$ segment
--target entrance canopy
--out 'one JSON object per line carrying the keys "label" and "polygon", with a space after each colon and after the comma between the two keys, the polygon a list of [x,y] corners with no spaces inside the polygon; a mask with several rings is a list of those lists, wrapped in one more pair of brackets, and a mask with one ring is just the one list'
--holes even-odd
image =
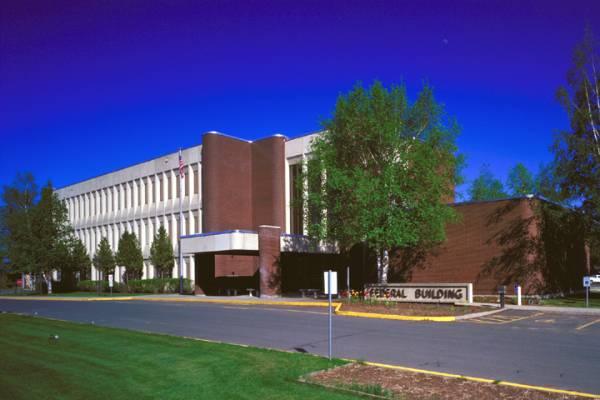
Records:
{"label": "entrance canopy", "polygon": [[[182,253],[187,254],[210,253],[234,253],[257,254],[259,250],[259,235],[257,231],[243,230],[229,230],[227,231],[206,233],[182,236],[181,241]],[[338,254],[338,246],[320,241],[315,241],[304,235],[300,235],[280,234],[280,252],[323,254]]]}

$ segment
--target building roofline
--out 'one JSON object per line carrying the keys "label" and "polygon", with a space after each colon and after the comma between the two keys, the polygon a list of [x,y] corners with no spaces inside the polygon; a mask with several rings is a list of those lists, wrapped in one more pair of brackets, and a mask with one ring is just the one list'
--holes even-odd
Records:
{"label": "building roofline", "polygon": [[534,199],[538,200],[558,206],[572,211],[576,211],[573,208],[549,199],[545,197],[538,194],[529,194],[525,195],[506,197],[496,199],[484,200],[473,200],[469,201],[448,203],[448,205],[453,206],[460,206],[476,204],[480,204],[505,201],[509,201],[530,199]]}
{"label": "building roofline", "polygon": [[73,186],[95,179],[121,171],[143,164],[153,161],[178,152],[179,150],[183,151],[191,149],[197,147],[202,146],[202,144],[197,144],[190,146],[181,148],[174,151],[171,151],[158,156],[153,157],[137,163],[128,165],[124,167],[120,167],[110,171],[103,173],[68,184],[54,189],[55,191],[64,189],[68,187]]}
{"label": "building roofline", "polygon": [[[91,177],[82,179],[69,184],[64,185],[60,187],[55,187],[54,190],[58,191],[76,185],[111,174],[133,167],[149,162],[153,161],[177,152],[179,150],[174,150],[139,162],[98,174]],[[248,140],[213,130],[214,131],[208,131],[203,133],[202,136],[209,134],[227,137],[236,140],[251,143],[274,137],[283,137],[287,141],[291,140],[288,136],[278,133],[270,135],[254,140]],[[181,151],[204,145],[202,143],[182,148]],[[293,139],[321,132],[321,131],[317,131],[299,135]]]}

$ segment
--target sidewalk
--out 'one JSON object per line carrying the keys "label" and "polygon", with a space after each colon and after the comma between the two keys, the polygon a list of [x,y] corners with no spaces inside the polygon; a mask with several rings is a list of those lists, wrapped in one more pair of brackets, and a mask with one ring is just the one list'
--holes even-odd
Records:
{"label": "sidewalk", "polygon": [[510,305],[506,305],[507,309],[521,310],[536,311],[541,311],[553,313],[559,313],[579,315],[596,315],[600,316],[600,308],[596,307],[591,307],[587,308],[581,307],[570,307],[548,306],[524,305],[525,306]]}

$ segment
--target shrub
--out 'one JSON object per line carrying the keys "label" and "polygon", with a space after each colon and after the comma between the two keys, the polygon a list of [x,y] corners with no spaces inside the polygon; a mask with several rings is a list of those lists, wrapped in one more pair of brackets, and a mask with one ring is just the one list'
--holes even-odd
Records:
{"label": "shrub", "polygon": [[[126,283],[128,284],[115,282],[114,281],[113,292],[130,293],[179,293],[179,278],[156,278],[154,279],[130,280]],[[86,280],[79,282],[78,287],[80,291],[96,292],[98,281]],[[184,293],[192,293],[192,281],[189,279],[183,279]],[[106,292],[111,291],[108,285],[108,281],[101,281],[101,291]]]}
{"label": "shrub", "polygon": [[[131,280],[128,281],[128,288],[131,293],[179,293],[179,278],[153,278],[155,279]],[[192,287],[191,280],[185,278],[183,281],[184,292],[188,293],[192,293]]]}

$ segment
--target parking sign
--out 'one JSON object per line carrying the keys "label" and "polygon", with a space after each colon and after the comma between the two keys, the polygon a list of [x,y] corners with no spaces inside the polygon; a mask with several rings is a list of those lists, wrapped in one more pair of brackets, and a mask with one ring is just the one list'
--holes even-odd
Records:
{"label": "parking sign", "polygon": [[583,279],[583,287],[588,288],[591,286],[590,276],[584,276]]}

